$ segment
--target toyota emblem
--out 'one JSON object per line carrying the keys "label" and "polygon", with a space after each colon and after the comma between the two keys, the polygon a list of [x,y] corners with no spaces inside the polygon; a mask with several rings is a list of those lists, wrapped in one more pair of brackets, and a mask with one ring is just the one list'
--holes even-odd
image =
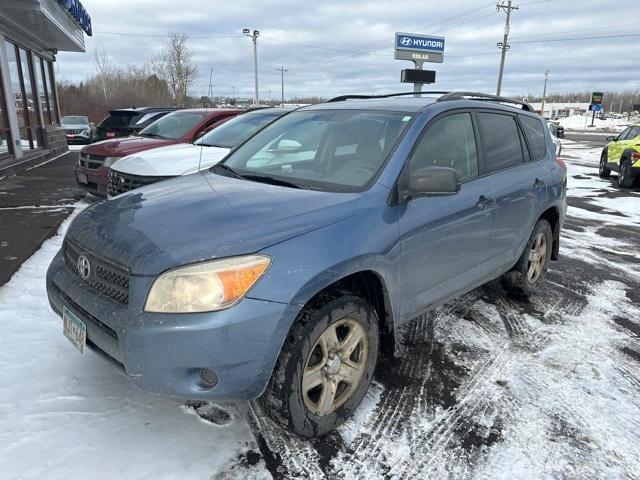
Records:
{"label": "toyota emblem", "polygon": [[86,281],[89,277],[91,272],[91,268],[90,263],[87,257],[83,255],[80,255],[77,262],[77,266],[79,274],[82,279]]}
{"label": "toyota emblem", "polygon": [[412,43],[412,39],[409,37],[402,37],[400,40],[400,44],[404,46],[408,46]]}

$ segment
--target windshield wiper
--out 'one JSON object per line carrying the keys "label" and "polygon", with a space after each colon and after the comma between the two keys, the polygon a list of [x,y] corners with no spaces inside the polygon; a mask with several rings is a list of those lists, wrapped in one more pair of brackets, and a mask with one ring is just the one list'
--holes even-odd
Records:
{"label": "windshield wiper", "polygon": [[211,147],[225,148],[228,149],[232,148],[232,147],[225,145],[217,144],[199,143],[194,142],[194,145],[198,146]]}
{"label": "windshield wiper", "polygon": [[302,187],[292,182],[285,180],[266,175],[244,174],[242,178],[259,182],[288,187],[293,188],[301,189]]}
{"label": "windshield wiper", "polygon": [[[227,165],[222,163],[219,163],[214,165],[211,169],[226,176],[231,176],[237,178],[244,179],[245,177],[241,175]],[[220,171],[221,170],[225,173],[222,173]]]}
{"label": "windshield wiper", "polygon": [[144,137],[148,137],[164,139],[166,138],[158,134],[152,133],[142,133],[138,135]]}

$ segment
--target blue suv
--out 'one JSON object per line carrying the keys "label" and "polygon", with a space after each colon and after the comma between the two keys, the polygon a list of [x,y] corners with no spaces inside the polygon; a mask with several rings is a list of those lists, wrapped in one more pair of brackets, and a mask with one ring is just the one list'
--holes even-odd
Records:
{"label": "blue suv", "polygon": [[431,92],[431,96],[416,98],[403,95],[343,97],[288,113],[251,137],[210,170],[144,187],[89,207],[71,223],[61,249],[48,268],[47,287],[50,305],[63,319],[64,334],[82,351],[87,347],[105,357],[143,390],[187,399],[233,401],[259,398],[265,409],[276,420],[303,437],[322,435],[339,425],[353,413],[367,391],[380,353],[403,323],[499,276],[506,289],[527,297],[541,284],[550,261],[558,258],[559,234],[565,216],[567,175],[544,122],[526,103],[471,92]]}

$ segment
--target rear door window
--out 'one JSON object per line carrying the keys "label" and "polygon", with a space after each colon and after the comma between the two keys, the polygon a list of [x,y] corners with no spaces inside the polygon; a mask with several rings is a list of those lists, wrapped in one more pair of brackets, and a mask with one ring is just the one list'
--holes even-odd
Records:
{"label": "rear door window", "polygon": [[456,170],[460,183],[478,176],[478,164],[476,143],[471,116],[469,112],[450,114],[439,119],[428,126],[426,131],[411,156],[410,163],[412,171],[430,166],[449,167]]}
{"label": "rear door window", "polygon": [[486,173],[491,173],[518,165],[523,163],[523,150],[519,130],[514,116],[510,114],[497,113],[479,112],[478,117],[480,131],[483,138],[485,153],[485,163]]}
{"label": "rear door window", "polygon": [[531,152],[533,160],[539,160],[545,157],[546,151],[546,139],[544,131],[544,126],[541,120],[525,115],[519,115]]}

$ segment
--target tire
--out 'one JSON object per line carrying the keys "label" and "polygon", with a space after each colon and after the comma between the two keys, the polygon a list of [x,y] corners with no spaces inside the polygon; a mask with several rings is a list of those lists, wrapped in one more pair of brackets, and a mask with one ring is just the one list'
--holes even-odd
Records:
{"label": "tire", "polygon": [[607,167],[607,163],[608,159],[606,149],[601,155],[599,167],[599,176],[602,178],[609,178],[611,173],[611,170]]}
{"label": "tire", "polygon": [[618,183],[621,188],[628,188],[632,187],[635,179],[631,174],[631,163],[627,158],[622,158],[620,165],[618,177]]}
{"label": "tire", "polygon": [[[535,225],[523,252],[515,266],[501,277],[503,287],[508,291],[520,296],[527,297],[535,293],[545,277],[552,252],[553,242],[553,235],[549,222],[544,219],[540,219]],[[534,265],[532,260],[534,255],[541,261],[535,260],[538,265],[532,275],[532,268]],[[540,258],[543,253],[545,258]]]}
{"label": "tire", "polygon": [[[308,438],[322,436],[345,422],[353,413],[361,402],[371,382],[377,361],[379,346],[378,318],[374,310],[365,300],[346,291],[339,291],[332,294],[322,295],[318,300],[304,308],[284,343],[271,379],[260,401],[266,413],[273,419],[300,436]],[[347,350],[331,358],[327,353],[345,346],[350,334],[360,338],[349,355]],[[350,365],[358,365],[359,376],[354,375],[352,384],[342,376]],[[335,338],[339,341],[332,346],[330,340],[332,331],[336,333]],[[333,388],[337,389],[337,394],[331,398],[331,393]],[[326,402],[321,402],[327,391]],[[347,372],[353,374],[355,370],[351,369]],[[308,386],[303,387],[303,379]],[[333,398],[333,404],[327,401]]]}

